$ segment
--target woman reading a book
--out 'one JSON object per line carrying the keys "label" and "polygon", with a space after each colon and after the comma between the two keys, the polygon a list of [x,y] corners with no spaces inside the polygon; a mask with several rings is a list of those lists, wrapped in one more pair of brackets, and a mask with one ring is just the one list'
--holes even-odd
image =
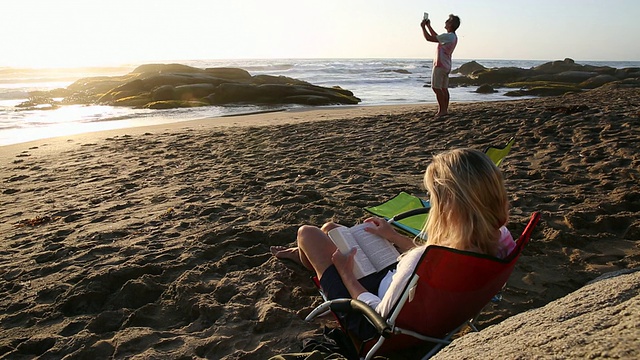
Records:
{"label": "woman reading a book", "polygon": [[[355,248],[346,254],[339,251],[327,234],[332,229],[340,225],[328,223],[321,228],[305,225],[298,230],[296,248],[272,247],[271,251],[277,257],[295,260],[316,273],[325,294],[329,299],[352,298],[365,302],[383,316],[387,315],[399,297],[427,246],[438,245],[505,258],[516,245],[505,226],[508,216],[508,200],[501,172],[483,152],[471,149],[456,149],[436,155],[425,172],[424,184],[430,196],[431,209],[423,231],[428,236],[425,244],[420,238],[412,239],[399,233],[384,219],[374,217],[364,220],[371,225],[365,231],[378,235],[392,243],[402,254],[396,263],[382,270],[358,279],[354,274]],[[349,329],[361,340],[367,340],[376,334],[373,328],[360,314],[348,314],[344,319]]]}

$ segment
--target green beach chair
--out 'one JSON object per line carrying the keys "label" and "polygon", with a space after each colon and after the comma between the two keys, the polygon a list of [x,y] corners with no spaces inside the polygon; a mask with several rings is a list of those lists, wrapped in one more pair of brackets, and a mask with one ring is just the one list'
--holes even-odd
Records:
{"label": "green beach chair", "polygon": [[507,143],[502,147],[497,147],[491,146],[487,147],[484,151],[487,156],[495,163],[495,165],[499,167],[509,153],[512,147],[515,142],[515,137],[511,137]]}
{"label": "green beach chair", "polygon": [[430,206],[429,201],[401,191],[398,195],[379,205],[365,208],[366,211],[374,215],[379,216],[384,218],[401,231],[413,236],[418,236],[426,220]]}
{"label": "green beach chair", "polygon": [[[384,218],[401,231],[413,236],[421,236],[421,230],[426,221],[430,207],[429,201],[401,191],[398,195],[379,205],[364,208],[364,210],[374,215],[379,216]],[[484,151],[491,160],[498,166],[500,166],[510,151],[515,141],[515,137],[511,137],[505,145],[501,147],[489,146]]]}

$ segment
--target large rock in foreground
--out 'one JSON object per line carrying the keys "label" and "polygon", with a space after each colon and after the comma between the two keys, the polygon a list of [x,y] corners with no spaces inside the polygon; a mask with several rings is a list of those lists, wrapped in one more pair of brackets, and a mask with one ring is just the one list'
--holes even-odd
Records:
{"label": "large rock in foreground", "polygon": [[[245,70],[236,68],[215,68],[201,69],[179,64],[149,64],[140,66],[127,75],[111,77],[96,77],[80,79],[66,88],[32,94],[30,101],[21,106],[34,106],[46,103],[55,105],[60,104],[100,104],[116,106],[142,107],[155,109],[232,104],[275,105],[296,104],[313,105],[357,104],[361,101],[350,91],[336,87],[331,88],[316,86],[304,81],[282,76],[257,75],[253,76]],[[63,97],[62,101],[53,101],[57,97]]]}
{"label": "large rock in foreground", "polygon": [[516,315],[496,325],[475,333],[471,333],[461,337],[439,352],[434,359],[470,359],[474,358],[499,359],[541,359],[545,358],[568,359],[615,358],[628,359],[640,359],[640,270],[632,273],[598,281],[584,287],[541,308]]}

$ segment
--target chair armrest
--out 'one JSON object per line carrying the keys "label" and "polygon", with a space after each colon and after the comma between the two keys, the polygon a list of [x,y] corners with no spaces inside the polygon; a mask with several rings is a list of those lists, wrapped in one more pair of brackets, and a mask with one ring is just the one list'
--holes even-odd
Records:
{"label": "chair armrest", "polygon": [[375,327],[378,333],[386,338],[392,335],[392,330],[389,324],[373,309],[363,302],[356,299],[351,299],[345,298],[343,299],[336,299],[324,302],[313,310],[305,319],[306,321],[310,321],[319,315],[329,310],[340,313],[360,313]]}
{"label": "chair armrest", "polygon": [[411,210],[406,211],[402,213],[396,215],[392,217],[389,221],[392,222],[398,221],[403,219],[417,215],[429,213],[430,207],[422,207],[424,208],[419,208]]}

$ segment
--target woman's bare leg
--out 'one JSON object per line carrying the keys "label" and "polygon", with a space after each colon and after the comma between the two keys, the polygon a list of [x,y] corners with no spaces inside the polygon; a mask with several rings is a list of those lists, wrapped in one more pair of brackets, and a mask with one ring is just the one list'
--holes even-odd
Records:
{"label": "woman's bare leg", "polygon": [[331,222],[326,222],[321,228],[322,231],[326,234],[328,234],[329,231],[337,227],[344,226],[337,223]]}
{"label": "woman's bare leg", "polygon": [[[320,274],[317,274],[319,279],[326,268],[332,264],[331,257],[336,248],[332,241],[326,235],[330,230],[343,225],[332,222],[327,222],[319,229],[313,226],[303,226],[298,229],[297,242],[298,246],[289,248],[284,246],[271,246],[270,250],[273,255],[280,259],[286,259],[294,261],[317,273],[321,270]],[[313,251],[312,257],[318,268],[315,267],[307,254],[307,251]],[[301,246],[301,241],[305,243]],[[328,263],[324,260],[328,259]]]}
{"label": "woman's bare leg", "polygon": [[283,246],[271,246],[270,249],[271,253],[276,257],[280,259],[286,259],[294,261],[298,263],[302,264],[299,253],[299,247],[291,247],[291,248]]}
{"label": "woman's bare leg", "polygon": [[331,259],[333,254],[337,248],[325,232],[321,229],[314,226],[305,225],[299,228],[297,236],[297,241],[300,255],[300,259],[304,265],[316,272],[316,276],[320,279],[325,270],[333,264]]}

